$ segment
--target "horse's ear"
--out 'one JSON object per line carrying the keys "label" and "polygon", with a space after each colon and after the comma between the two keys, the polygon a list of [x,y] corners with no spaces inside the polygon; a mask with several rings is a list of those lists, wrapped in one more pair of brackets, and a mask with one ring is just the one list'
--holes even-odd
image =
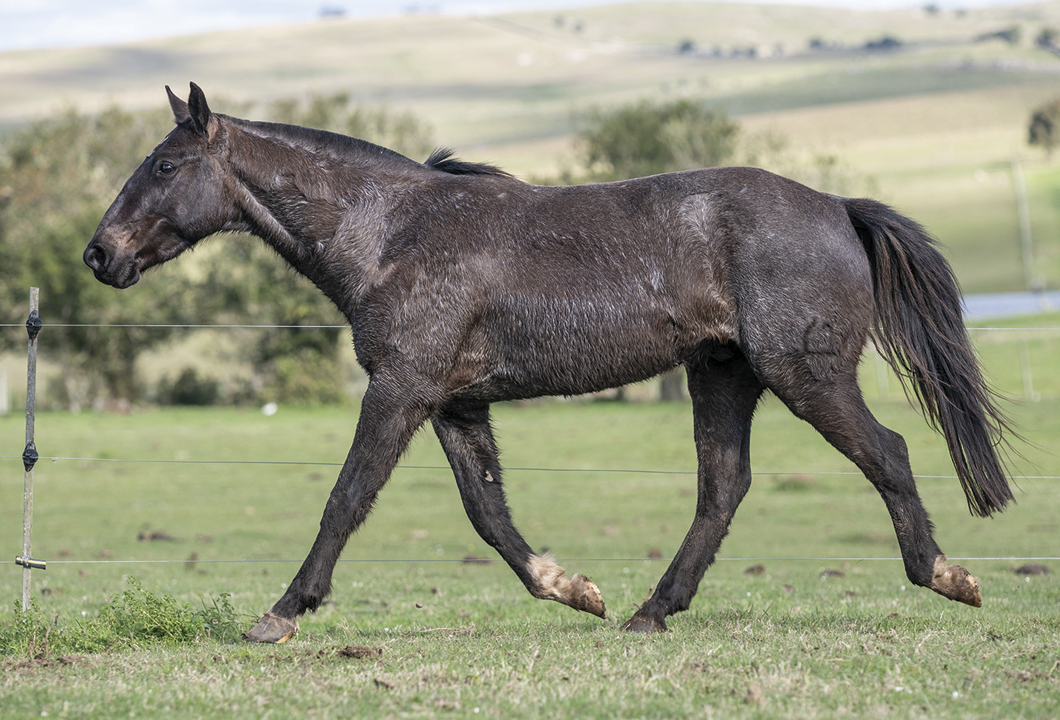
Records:
{"label": "horse's ear", "polygon": [[171,107],[174,115],[175,122],[179,124],[188,118],[190,115],[188,104],[174,94],[167,84],[166,89]]}
{"label": "horse's ear", "polygon": [[217,128],[217,121],[214,117],[207,103],[204,93],[193,81],[190,85],[191,90],[187,107],[188,107],[190,115],[193,119],[198,133],[211,140]]}

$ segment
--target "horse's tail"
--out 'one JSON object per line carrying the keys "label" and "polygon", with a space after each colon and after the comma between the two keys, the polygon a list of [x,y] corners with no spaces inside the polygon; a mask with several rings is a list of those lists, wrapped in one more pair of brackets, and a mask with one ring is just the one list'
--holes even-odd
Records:
{"label": "horse's tail", "polygon": [[1009,422],[984,379],[963,323],[960,292],[953,270],[935,246],[935,242],[918,223],[873,200],[853,199],[845,201],[848,216],[865,248],[872,268],[875,300],[875,327],[871,333],[878,349],[908,389],[911,385],[927,418],[944,436],[972,514],[985,517],[1003,509],[1013,499],[998,448],[1007,444],[1006,434],[1013,434]]}

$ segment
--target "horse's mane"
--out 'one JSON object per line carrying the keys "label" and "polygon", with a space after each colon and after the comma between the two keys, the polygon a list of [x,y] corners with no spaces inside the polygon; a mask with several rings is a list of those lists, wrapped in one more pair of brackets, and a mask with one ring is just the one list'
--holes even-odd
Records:
{"label": "horse's mane", "polygon": [[507,177],[511,177],[510,174],[491,164],[467,162],[453,157],[454,151],[445,147],[435,149],[423,164],[429,168],[454,175],[489,175]]}
{"label": "horse's mane", "polygon": [[[262,135],[282,138],[306,148],[329,149],[340,153],[353,151],[360,153],[369,152],[377,157],[388,158],[413,163],[410,159],[394,151],[363,140],[332,132],[288,124],[242,120],[225,116],[227,120],[235,122],[243,128]],[[513,177],[508,173],[492,164],[467,162],[453,157],[454,151],[448,148],[441,147],[434,150],[422,165],[426,168],[443,172],[451,175]]]}
{"label": "horse's mane", "polygon": [[330,151],[339,154],[351,152],[361,154],[366,152],[372,155],[413,163],[413,161],[397,152],[370,142],[338,133],[308,127],[279,123],[243,120],[235,118],[225,118],[260,136],[282,139],[294,145],[309,149]]}

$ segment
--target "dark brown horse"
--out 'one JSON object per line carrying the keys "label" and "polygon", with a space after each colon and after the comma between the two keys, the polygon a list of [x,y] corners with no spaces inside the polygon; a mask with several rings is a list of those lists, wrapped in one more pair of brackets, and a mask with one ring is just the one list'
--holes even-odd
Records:
{"label": "dark brown horse", "polygon": [[361,525],[412,436],[429,419],[452,466],[465,509],[478,534],[509,564],[532,595],[605,617],[604,601],[594,583],[534,553],[511,522],[488,407],[497,401],[548,395],[576,395],[643,380],[683,364],[687,372],[699,466],[697,508],[691,529],[650,599],[622,626],[633,631],[664,631],[667,616],[687,608],[751,482],[749,442],[753,411],[768,389],[858,466],[880,493],[892,517],[908,577],[914,583],[975,607],[981,604],[977,581],[962,567],[947,564],[918,495],[902,437],[878,424],[863,402],[855,373],[869,335],[915,390],[929,418],[943,431],[972,512],[987,517],[1013,499],[996,448],[1006,425],[983,380],[962,323],[958,289],[950,268],[920,226],[878,202],[828,196],[770,173],[748,168],[708,169],[575,188],[530,186],[491,166],[465,163],[438,152],[422,164],[360,140],[297,127],[251,122],[213,113],[194,83],[187,103],[169,93],[177,126],[133,174],[101,222],[83,257],[100,281],[123,289],[212,233],[242,230],[259,236],[323,291],[349,319],[359,362],[370,376],[353,444],[323,513],[316,542],[286,592],[245,636],[251,641],[282,642],[298,631],[297,616],[317,608],[330,592],[333,569],[351,533]]}

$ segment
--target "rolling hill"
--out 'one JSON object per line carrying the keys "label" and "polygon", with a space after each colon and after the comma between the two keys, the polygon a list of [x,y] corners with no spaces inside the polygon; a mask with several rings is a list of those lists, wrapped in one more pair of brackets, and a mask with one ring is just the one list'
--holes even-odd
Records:
{"label": "rolling hill", "polygon": [[1055,287],[1060,278],[1060,177],[1047,157],[1025,145],[1026,124],[1032,108],[1060,94],[1060,57],[1034,43],[1043,29],[1060,28],[1060,1],[978,11],[861,12],[805,7],[703,3],[625,4],[575,10],[482,17],[450,17],[422,14],[375,20],[331,19],[301,25],[209,34],[118,46],[0,53],[0,127],[15,125],[71,105],[90,112],[115,102],[131,108],[164,105],[163,84],[183,89],[190,79],[201,85],[218,109],[251,117],[272,99],[346,90],[360,103],[413,111],[434,125],[436,142],[456,148],[468,159],[493,161],[524,177],[543,177],[573,163],[572,135],[579,111],[636,100],[690,97],[722,107],[741,121],[748,136],[785,136],[788,150],[779,170],[820,168],[846,178],[838,191],[879,196],[927,224],[946,245],[967,291],[1019,290],[1027,284],[1019,249],[1013,158],[1019,156],[1029,190],[1035,245],[1033,281]]}

